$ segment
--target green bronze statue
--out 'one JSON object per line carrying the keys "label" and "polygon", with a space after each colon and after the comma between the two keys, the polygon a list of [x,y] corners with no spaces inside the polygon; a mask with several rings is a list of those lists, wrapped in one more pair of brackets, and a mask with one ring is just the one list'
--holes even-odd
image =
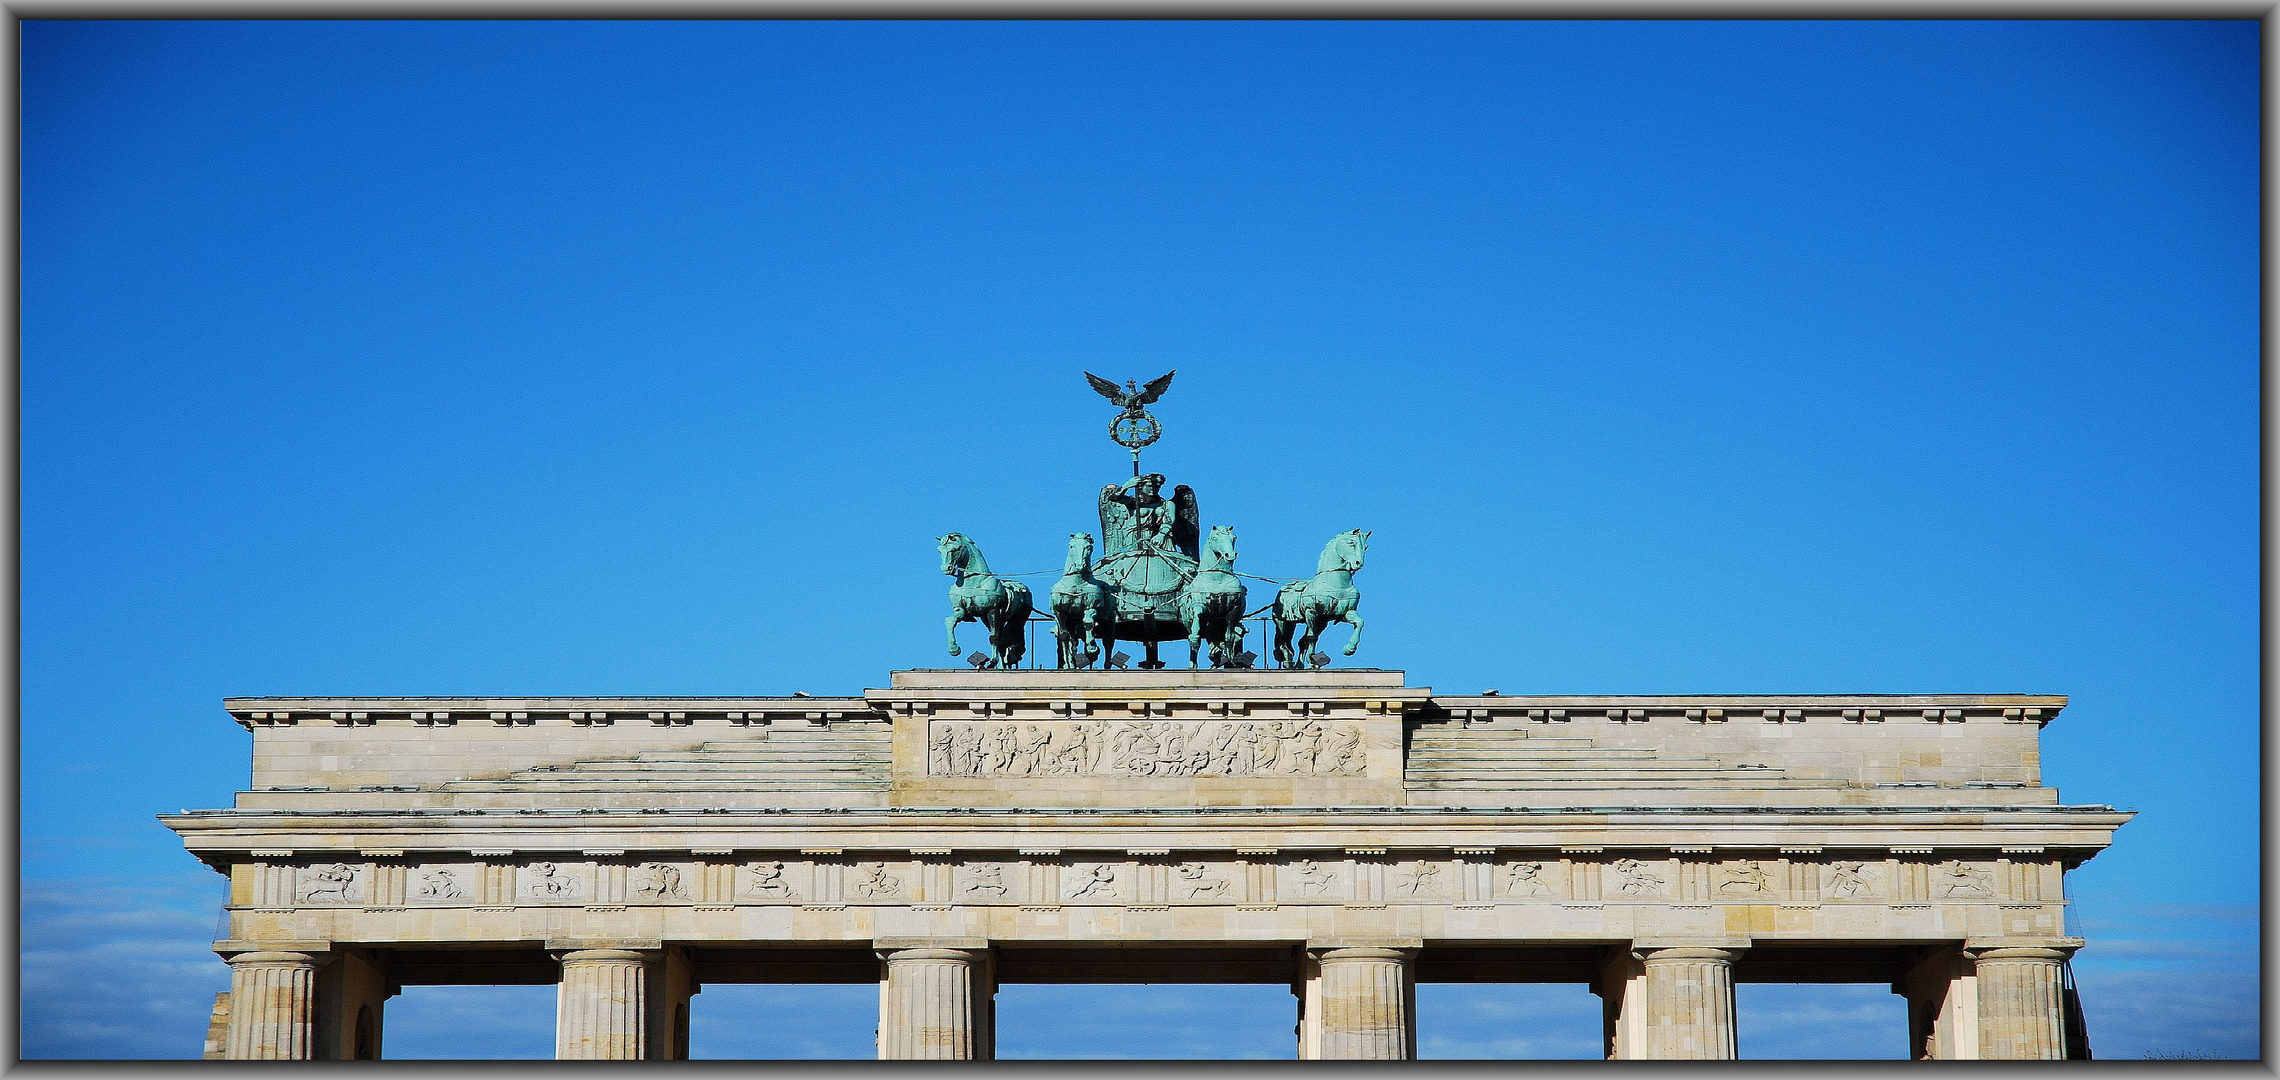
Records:
{"label": "green bronze statue", "polygon": [[[1318,571],[1310,580],[1286,584],[1277,594],[1273,615],[1276,628],[1273,659],[1284,668],[1302,668],[1325,629],[1332,622],[1347,622],[1353,630],[1342,651],[1347,657],[1355,654],[1365,622],[1357,610],[1359,595],[1352,576],[1363,567],[1369,532],[1351,529],[1332,538],[1318,559]],[[1301,624],[1307,628],[1293,651],[1292,635]]]}
{"label": "green bronze statue", "polygon": [[[1163,426],[1144,408],[1163,396],[1175,375],[1171,371],[1143,385],[1128,380],[1123,386],[1086,371],[1090,385],[1121,410],[1110,426],[1111,438],[1132,453],[1133,478],[1104,486],[1099,491],[1100,557],[1095,561],[1092,534],[1070,533],[1061,575],[1048,594],[1059,669],[1120,666],[1126,658],[1114,651],[1118,640],[1144,644],[1143,669],[1160,669],[1159,644],[1186,639],[1192,667],[1248,668],[1256,657],[1244,650],[1246,589],[1235,570],[1236,536],[1231,526],[1213,526],[1205,539],[1195,490],[1182,484],[1164,496],[1165,476],[1140,470],[1140,450],[1159,440]],[[1353,529],[1334,538],[1323,552],[1314,578],[1283,585],[1272,605],[1275,662],[1288,669],[1328,660],[1313,650],[1329,623],[1344,622],[1353,627],[1343,655],[1355,654],[1363,628],[1353,576],[1362,566],[1369,533]],[[992,650],[971,657],[978,668],[1013,668],[1023,660],[1032,593],[1020,581],[994,576],[971,539],[953,532],[938,539],[943,571],[954,579],[946,628],[951,656],[963,655],[955,634],[959,622],[978,621],[988,631]]]}
{"label": "green bronze statue", "polygon": [[1180,594],[1179,608],[1191,652],[1191,668],[1200,667],[1199,654],[1208,641],[1210,666],[1221,668],[1242,666],[1247,589],[1231,570],[1236,558],[1236,534],[1230,526],[1214,525],[1204,546],[1198,569]]}
{"label": "green bronze statue", "polygon": [[1114,604],[1107,587],[1092,575],[1093,538],[1089,533],[1071,533],[1062,576],[1048,592],[1055,635],[1059,645],[1057,666],[1062,669],[1088,668],[1102,656],[1114,652]]}
{"label": "green bronze statue", "polygon": [[977,666],[1003,668],[1017,667],[1024,655],[1027,620],[1033,609],[1030,589],[1017,580],[1002,580],[991,573],[977,546],[962,534],[954,532],[937,539],[943,573],[954,578],[949,594],[953,611],[946,621],[949,653],[954,657],[963,654],[955,633],[960,622],[978,621],[987,631],[993,651]]}

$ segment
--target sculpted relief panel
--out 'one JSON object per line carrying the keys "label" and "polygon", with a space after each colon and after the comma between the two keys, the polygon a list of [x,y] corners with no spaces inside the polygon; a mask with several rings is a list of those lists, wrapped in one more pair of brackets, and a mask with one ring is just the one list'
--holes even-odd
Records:
{"label": "sculpted relief panel", "polygon": [[1463,850],[1442,858],[1328,851],[1245,855],[1088,853],[1013,858],[1012,854],[886,858],[742,855],[718,860],[654,861],[640,857],[570,861],[526,857],[507,862],[317,862],[276,868],[280,886],[262,906],[350,907],[380,905],[424,907],[766,905],[1161,905],[1748,903],[1918,904],[2019,901],[2027,888],[2012,883],[2041,872],[2032,862],[2006,879],[1995,865],[1951,859],[1885,860],[1838,857],[1812,860],[1707,859],[1570,856]]}
{"label": "sculpted relief panel", "polygon": [[1159,721],[1064,720],[1035,722],[934,720],[928,732],[928,775],[953,777],[1058,776],[1162,777],[1359,776],[1365,769],[1362,726],[1357,722],[1296,718],[1285,721],[1243,720]]}

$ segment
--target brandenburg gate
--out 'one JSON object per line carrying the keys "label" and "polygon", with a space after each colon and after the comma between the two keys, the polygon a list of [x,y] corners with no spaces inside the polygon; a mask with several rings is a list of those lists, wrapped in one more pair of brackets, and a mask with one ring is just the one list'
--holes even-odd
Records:
{"label": "brandenburg gate", "polygon": [[[1419,982],[1586,983],[1603,1001],[1605,1055],[1623,1060],[1736,1057],[1736,983],[1880,983],[1906,998],[1909,1030],[1890,1035],[1919,1059],[2086,1057],[2086,1041],[2067,975],[2064,874],[2104,849],[2130,814],[2062,801],[2041,775],[2038,737],[2067,701],[2042,695],[1538,696],[1439,693],[1394,670],[1334,667],[1314,647],[1328,622],[1361,626],[1355,582],[1369,533],[1343,533],[1325,549],[1314,578],[1281,582],[1273,604],[1250,611],[1231,528],[1202,530],[1194,492],[1148,473],[1100,492],[1102,557],[1077,533],[1045,609],[958,533],[937,538],[957,624],[978,620],[991,636],[970,669],[905,669],[858,696],[687,698],[234,698],[224,708],[253,735],[252,782],[231,807],[164,816],[193,854],[230,881],[220,953],[232,967],[231,990],[216,1003],[210,1057],[304,1059],[379,1058],[386,1000],[407,984],[557,984],[557,1057],[666,1060],[687,1056],[690,1008],[706,984],[877,983],[879,1058],[993,1058],[995,991],[1004,983],[1267,983],[1291,988],[1296,1056],[1311,1059],[1413,1058]],[[1138,388],[1094,380],[1123,410],[1113,431],[1135,454],[1160,431],[1145,413],[1170,376]],[[1056,667],[1023,667],[1033,613],[1050,609]],[[1243,620],[1271,611],[1271,666],[1244,649]],[[1157,646],[1186,641],[1192,668],[1160,661]],[[1146,646],[1135,668],[1116,642]]]}

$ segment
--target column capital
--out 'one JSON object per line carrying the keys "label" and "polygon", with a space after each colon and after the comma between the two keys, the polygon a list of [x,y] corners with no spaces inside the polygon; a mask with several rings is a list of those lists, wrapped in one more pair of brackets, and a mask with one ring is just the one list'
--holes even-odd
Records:
{"label": "column capital", "polygon": [[554,952],[555,959],[562,963],[638,963],[647,961],[658,953],[653,950],[642,950],[614,947],[558,950]]}
{"label": "column capital", "polygon": [[1414,957],[1418,950],[1410,947],[1362,946],[1337,946],[1339,947],[1316,948],[1309,950],[1317,962],[1324,963],[1359,962],[1363,961],[1384,962],[1404,962]]}
{"label": "column capital", "polygon": [[306,951],[265,950],[237,953],[224,958],[229,965],[314,968],[322,965],[330,957],[323,951]]}
{"label": "column capital", "polygon": [[1643,963],[1664,963],[1690,961],[1705,961],[1731,963],[1739,959],[1749,945],[1745,943],[1689,943],[1642,941],[1634,943],[1630,953]]}
{"label": "column capital", "polygon": [[879,957],[891,963],[920,962],[950,962],[971,964],[978,959],[983,950],[963,948],[921,947],[917,948],[883,949],[876,950]]}
{"label": "column capital", "polygon": [[2038,938],[1991,938],[1968,939],[1963,945],[1963,952],[1975,960],[2065,960],[2086,944],[2086,939],[2075,937]]}

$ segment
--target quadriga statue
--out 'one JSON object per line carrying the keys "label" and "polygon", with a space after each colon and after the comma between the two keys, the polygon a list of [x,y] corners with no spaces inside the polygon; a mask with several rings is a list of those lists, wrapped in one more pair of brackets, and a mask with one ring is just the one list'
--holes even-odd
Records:
{"label": "quadriga statue", "polygon": [[1049,602],[1059,649],[1057,666],[1062,669],[1087,668],[1114,647],[1114,603],[1107,587],[1090,573],[1094,539],[1088,533],[1071,533],[1062,576],[1049,590]]}
{"label": "quadriga statue", "polygon": [[1200,667],[1199,656],[1208,642],[1210,664],[1218,668],[1234,667],[1243,652],[1247,590],[1232,570],[1237,555],[1235,531],[1227,525],[1214,525],[1202,546],[1198,569],[1180,594],[1179,610],[1191,651],[1191,668]]}
{"label": "quadriga statue", "polygon": [[955,633],[959,622],[978,621],[988,632],[993,651],[982,667],[1016,668],[1024,656],[1026,623],[1033,610],[1030,588],[1016,580],[1001,579],[991,573],[977,546],[964,535],[954,532],[937,539],[944,573],[954,579],[949,595],[953,611],[946,620],[949,653],[954,657],[963,654]]}
{"label": "quadriga statue", "polygon": [[[1357,610],[1359,593],[1352,576],[1363,567],[1369,532],[1356,529],[1338,534],[1327,544],[1318,561],[1318,571],[1310,580],[1288,583],[1279,591],[1274,606],[1275,635],[1274,660],[1284,668],[1302,668],[1329,623],[1347,622],[1353,630],[1341,653],[1348,656],[1355,654],[1365,622]],[[1293,648],[1292,635],[1302,624],[1306,629]]]}

